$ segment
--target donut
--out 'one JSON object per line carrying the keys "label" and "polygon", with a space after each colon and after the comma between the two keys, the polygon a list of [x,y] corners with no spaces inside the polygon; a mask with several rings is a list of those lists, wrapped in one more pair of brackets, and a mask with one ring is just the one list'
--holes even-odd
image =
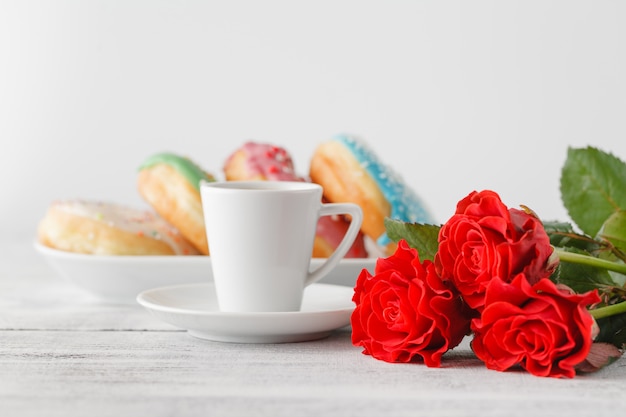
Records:
{"label": "donut", "polygon": [[152,211],[133,208],[114,203],[79,200],[59,200],[52,203],[38,226],[38,240],[42,245],[55,249],[71,252],[99,255],[194,255],[198,254],[197,250],[180,234],[178,230],[166,222]]}
{"label": "donut", "polygon": [[384,219],[389,218],[412,223],[418,222],[432,223],[433,219],[431,215],[415,192],[388,166],[384,164],[374,152],[360,139],[347,135],[338,135],[333,138],[318,145],[311,158],[309,170],[311,181],[320,184],[324,190],[324,197],[331,202],[349,202],[357,204],[362,208],[364,217],[361,231],[383,249],[392,243],[385,232]]}
{"label": "donut", "polygon": [[[349,221],[343,216],[321,216],[318,221],[314,243],[313,257],[318,258],[325,258],[330,257],[340,243],[347,231],[349,226]],[[368,258],[369,254],[366,248],[363,232],[359,231],[357,237],[349,250],[344,257],[347,258]]]}
{"label": "donut", "polygon": [[[243,180],[306,181],[303,177],[299,176],[296,172],[292,158],[286,149],[272,144],[249,141],[236,150],[227,158],[223,168],[226,180],[232,181]],[[321,216],[318,222],[312,257],[319,258],[325,258],[330,256],[341,241],[347,230],[349,223],[343,216]],[[365,247],[363,235],[360,231],[353,245],[345,256],[347,258],[361,258],[368,257],[368,253]]]}
{"label": "donut", "polygon": [[271,144],[248,141],[229,156],[226,159],[223,169],[226,180],[230,181],[241,180],[263,180],[286,181],[302,181],[303,179],[296,174],[292,158],[285,149]]}
{"label": "donut", "polygon": [[140,165],[137,183],[138,190],[141,195],[161,217],[177,228],[184,237],[193,244],[201,254],[208,255],[209,251],[199,188],[201,181],[214,181],[214,177],[203,170],[189,159],[169,152],[153,154]]}

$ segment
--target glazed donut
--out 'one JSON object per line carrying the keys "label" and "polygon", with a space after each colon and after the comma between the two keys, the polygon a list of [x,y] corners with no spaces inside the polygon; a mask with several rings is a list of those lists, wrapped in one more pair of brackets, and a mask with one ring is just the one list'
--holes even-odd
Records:
{"label": "glazed donut", "polygon": [[52,203],[38,227],[38,240],[42,245],[59,250],[79,253],[101,255],[197,255],[197,251],[176,229],[151,211],[136,209],[112,203],[77,200],[60,200]]}
{"label": "glazed donut", "polygon": [[[249,141],[230,155],[226,160],[224,167],[225,178],[230,181],[246,180],[306,181],[301,177],[297,175],[292,158],[284,148],[269,144]],[[347,230],[349,223],[343,216],[324,216],[319,219],[316,234],[312,256],[318,258],[326,258],[332,254]],[[349,258],[359,258],[368,257],[368,253],[365,247],[363,235],[360,231],[352,247],[344,257]]]}
{"label": "glazed donut", "polygon": [[192,243],[201,254],[209,255],[209,251],[199,188],[200,181],[214,181],[214,176],[204,171],[189,159],[170,153],[166,152],[156,154],[148,158],[140,165],[137,184],[139,193],[153,208],[164,219],[177,228],[186,239]]}
{"label": "glazed donut", "polygon": [[226,180],[230,181],[243,180],[263,180],[286,181],[302,181],[303,179],[296,174],[292,158],[285,149],[271,144],[248,141],[242,146],[234,152],[226,159],[223,169]]}
{"label": "glazed donut", "polygon": [[362,208],[364,217],[361,231],[381,247],[387,247],[391,242],[385,233],[384,218],[390,218],[408,222],[417,222],[432,223],[432,218],[420,199],[391,168],[383,164],[370,148],[359,139],[346,135],[339,135],[317,146],[310,162],[310,177],[312,181],[321,185],[324,189],[324,196],[331,202],[351,202],[357,204]]}

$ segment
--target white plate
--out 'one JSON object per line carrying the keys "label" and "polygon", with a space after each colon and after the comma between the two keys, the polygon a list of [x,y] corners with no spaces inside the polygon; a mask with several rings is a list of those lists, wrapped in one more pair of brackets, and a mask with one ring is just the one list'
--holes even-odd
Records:
{"label": "white plate", "polygon": [[161,320],[188,331],[191,336],[216,341],[242,343],[275,343],[298,342],[318,339],[326,337],[334,330],[348,325],[354,306],[352,301],[353,289],[348,287],[328,284],[313,284],[305,289],[301,311],[295,312],[234,313],[218,311],[214,287],[213,283],[205,283],[165,287],[145,291],[137,296],[137,301],[149,311]]}
{"label": "white plate", "polygon": [[[85,290],[103,301],[121,303],[134,303],[139,292],[158,287],[191,283],[212,282],[212,272],[209,256],[106,256],[71,253],[49,248],[35,242],[34,247],[60,275],[76,286]],[[357,277],[364,268],[373,272],[376,258],[358,259],[342,259],[338,266],[319,282],[354,287]],[[312,259],[312,268],[318,267],[325,259]]]}

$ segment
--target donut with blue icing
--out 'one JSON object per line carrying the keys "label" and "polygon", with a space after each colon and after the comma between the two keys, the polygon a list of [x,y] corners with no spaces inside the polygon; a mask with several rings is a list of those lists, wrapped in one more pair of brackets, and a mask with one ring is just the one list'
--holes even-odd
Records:
{"label": "donut with blue icing", "polygon": [[312,181],[321,185],[324,189],[324,197],[331,202],[351,202],[357,204],[362,208],[364,216],[362,231],[380,246],[385,247],[391,243],[386,233],[384,219],[389,218],[406,222],[433,223],[433,218],[419,196],[389,166],[384,164],[367,144],[354,136],[346,135],[339,135],[319,145],[312,156],[309,175]]}

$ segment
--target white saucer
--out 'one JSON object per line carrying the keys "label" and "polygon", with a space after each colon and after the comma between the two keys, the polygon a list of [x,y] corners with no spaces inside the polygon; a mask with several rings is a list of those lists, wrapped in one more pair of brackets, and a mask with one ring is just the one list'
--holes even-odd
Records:
{"label": "white saucer", "polygon": [[218,311],[214,286],[212,283],[198,283],[157,288],[139,293],[136,301],[161,320],[188,331],[191,336],[216,341],[242,343],[275,343],[298,342],[318,339],[326,337],[334,330],[348,325],[354,306],[352,300],[353,288],[339,285],[323,284],[313,284],[305,289],[301,311],[291,312],[235,313]]}

